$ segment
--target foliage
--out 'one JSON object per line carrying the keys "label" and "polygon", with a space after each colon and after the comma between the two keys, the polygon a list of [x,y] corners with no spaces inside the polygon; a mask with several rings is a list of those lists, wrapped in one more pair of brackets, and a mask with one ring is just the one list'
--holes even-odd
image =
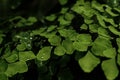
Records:
{"label": "foliage", "polygon": [[[61,10],[55,13],[52,13],[46,16],[45,16],[41,19],[39,19],[35,16],[28,16],[27,18],[23,16],[12,15],[6,18],[1,15],[0,16],[4,19],[2,20],[1,18],[0,29],[0,80],[16,80],[15,76],[20,77],[17,79],[21,80],[25,80],[24,75],[26,73],[31,69],[33,63],[38,66],[36,67],[39,75],[36,80],[54,80],[52,79],[59,80],[75,80],[75,76],[73,75],[70,67],[67,66],[73,62],[70,60],[74,59],[79,64],[79,68],[80,68],[86,73],[91,73],[96,67],[101,65],[101,68],[107,80],[115,80],[119,76],[120,58],[120,7],[117,2],[110,2],[111,0],[107,0],[109,1],[105,3],[101,3],[98,1],[94,0],[88,1],[90,0],[75,0],[75,3],[71,2],[70,4],[69,0],[58,0]],[[10,4],[13,5],[15,9],[19,5],[15,4]],[[4,4],[3,5],[5,9],[5,2],[3,2]],[[119,1],[117,0],[112,0],[114,1]],[[111,7],[111,4],[115,4],[113,5]]]}

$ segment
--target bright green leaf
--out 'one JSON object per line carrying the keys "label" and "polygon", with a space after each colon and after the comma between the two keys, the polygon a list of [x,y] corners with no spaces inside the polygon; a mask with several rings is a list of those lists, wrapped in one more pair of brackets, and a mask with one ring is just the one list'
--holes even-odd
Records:
{"label": "bright green leaf", "polygon": [[110,58],[115,58],[116,54],[116,52],[115,48],[110,48],[105,50],[104,49],[103,54],[104,56]]}
{"label": "bright green leaf", "polygon": [[59,21],[61,26],[65,26],[70,25],[71,21],[69,21],[65,20],[63,16],[61,16],[58,18],[58,22]]}
{"label": "bright green leaf", "polygon": [[119,71],[116,64],[115,59],[116,58],[114,58],[107,60],[103,61],[101,67],[102,65],[102,70],[103,70],[105,75],[107,79],[108,80],[116,80],[114,79],[118,76],[119,72]]}
{"label": "bright green leaf", "polygon": [[45,47],[42,47],[44,48],[40,49],[37,55],[37,59],[41,61],[45,61],[49,59],[51,54],[51,49],[53,49],[49,46]]}
{"label": "bright green leaf", "polygon": [[70,13],[66,13],[65,15],[65,19],[69,21],[71,21],[74,17],[74,15]]}
{"label": "bright green leaf", "polygon": [[60,37],[56,35],[51,37],[47,40],[49,41],[51,45],[55,46],[59,45],[61,41],[61,37]]}
{"label": "bright green leaf", "polygon": [[88,26],[85,24],[84,24],[80,26],[81,29],[86,30],[88,29]]}
{"label": "bright green leaf", "polygon": [[58,46],[54,49],[54,54],[59,56],[63,56],[64,55],[66,51],[64,47],[60,45]]}
{"label": "bright green leaf", "polygon": [[22,44],[18,44],[16,48],[17,48],[18,51],[24,51],[26,48],[26,44],[24,43],[20,43]]}
{"label": "bright green leaf", "polygon": [[19,61],[14,63],[8,64],[8,67],[5,73],[7,76],[11,77],[16,74],[19,73],[23,73],[27,71],[28,69],[28,67],[26,63],[22,61]]}
{"label": "bright green leaf", "polygon": [[97,24],[90,24],[89,27],[90,32],[93,33],[97,33],[98,31],[99,25]]}
{"label": "bright green leaf", "polygon": [[96,0],[92,1],[92,7],[101,12],[104,12],[103,6],[96,1],[94,1]]}
{"label": "bright green leaf", "polygon": [[99,14],[97,14],[97,19],[99,23],[102,27],[106,28],[105,21],[104,23],[103,16]]}
{"label": "bright green leaf", "polygon": [[77,40],[73,43],[74,49],[75,49],[79,51],[87,51],[88,45],[89,47],[92,41],[91,38],[92,37],[88,34],[79,34],[76,39]]}
{"label": "bright green leaf", "polygon": [[19,60],[22,61],[26,61],[31,60],[36,58],[36,57],[32,51],[25,51],[23,52],[19,52]]}
{"label": "bright green leaf", "polygon": [[109,23],[115,27],[117,27],[117,24],[115,24],[114,20],[110,18],[108,18],[104,16],[103,15],[103,19],[104,21]]}
{"label": "bright green leaf", "polygon": [[104,56],[103,53],[103,51],[107,49],[112,48],[112,46],[111,41],[103,38],[98,37],[94,42],[92,48],[91,49],[92,53],[98,56]]}
{"label": "bright green leaf", "polygon": [[107,8],[105,10],[107,13],[114,17],[118,16],[119,15],[112,12],[112,8],[107,6]]}
{"label": "bright green leaf", "polygon": [[67,39],[65,40],[63,40],[62,45],[65,49],[66,50],[66,54],[72,54],[74,51],[73,42],[71,40]]}
{"label": "bright green leaf", "polygon": [[88,73],[92,71],[100,62],[99,58],[95,57],[91,52],[88,52],[84,57],[79,59],[79,63],[80,67],[84,70],[83,71]]}
{"label": "bright green leaf", "polygon": [[108,31],[104,28],[103,27],[99,27],[98,30],[98,34],[105,37],[110,38],[111,38],[109,34],[108,35]]}
{"label": "bright green leaf", "polygon": [[34,17],[29,17],[27,20],[28,22],[33,23],[37,22],[37,19]]}
{"label": "bright green leaf", "polygon": [[50,31],[56,30],[54,29],[58,26],[54,25],[52,25],[47,28],[47,32],[52,32]]}
{"label": "bright green leaf", "polygon": [[6,59],[7,62],[12,63],[18,60],[18,55],[17,54],[13,54],[8,57]]}
{"label": "bright green leaf", "polygon": [[118,54],[117,55],[117,62],[120,67],[120,53]]}
{"label": "bright green leaf", "polygon": [[118,52],[120,53],[120,38],[117,38],[116,40],[118,48]]}
{"label": "bright green leaf", "polygon": [[52,15],[54,14],[51,15],[46,17],[45,19],[49,21],[54,21],[56,19],[56,15]]}
{"label": "bright green leaf", "polygon": [[118,35],[120,36],[120,32],[114,27],[113,26],[109,26],[108,28],[113,34]]}

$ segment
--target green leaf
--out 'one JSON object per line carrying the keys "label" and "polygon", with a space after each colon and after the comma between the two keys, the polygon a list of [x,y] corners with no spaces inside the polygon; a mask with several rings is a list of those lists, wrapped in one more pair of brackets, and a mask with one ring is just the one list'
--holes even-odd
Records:
{"label": "green leaf", "polygon": [[31,60],[36,58],[36,57],[32,51],[25,51],[23,52],[19,52],[19,60],[22,61],[26,61]]}
{"label": "green leaf", "polygon": [[41,61],[45,61],[49,59],[51,54],[51,49],[53,49],[49,46],[45,47],[44,47],[40,50],[39,51],[37,55],[37,59]]}
{"label": "green leaf", "polygon": [[114,20],[110,18],[108,18],[104,16],[103,15],[103,19],[104,21],[109,23],[115,27],[117,27],[117,24],[115,24]]}
{"label": "green leaf", "polygon": [[75,40],[77,35],[79,34],[75,32],[77,31],[73,30],[67,29],[69,30],[65,29],[61,29],[58,31],[62,37],[68,38],[73,41]]}
{"label": "green leaf", "polygon": [[57,46],[54,50],[54,54],[58,56],[63,56],[64,55],[66,51],[64,47],[61,45]]}
{"label": "green leaf", "polygon": [[112,46],[111,41],[103,38],[98,37],[94,42],[92,48],[91,49],[92,53],[98,56],[104,56],[103,53],[103,51],[107,49],[112,48]]}
{"label": "green leaf", "polygon": [[58,19],[58,20],[60,24],[60,26],[65,26],[70,25],[71,21],[68,21],[64,19],[64,16],[60,16]]}
{"label": "green leaf", "polygon": [[105,10],[107,13],[114,17],[118,16],[119,15],[112,12],[112,8],[108,6],[107,7]]}
{"label": "green leaf", "polygon": [[116,80],[114,79],[118,76],[119,72],[119,71],[116,64],[115,59],[116,58],[114,58],[107,60],[103,61],[101,67],[102,65],[102,70],[103,70],[105,75],[107,79],[108,80]]}
{"label": "green leaf", "polygon": [[54,21],[55,20],[57,16],[53,14],[51,15],[46,17],[45,19],[49,21]]}
{"label": "green leaf", "polygon": [[85,24],[84,24],[80,26],[81,29],[86,30],[88,29],[88,26]]}
{"label": "green leaf", "polygon": [[77,37],[75,42],[73,42],[74,49],[78,50],[79,51],[87,51],[88,45],[89,47],[92,41],[91,38],[92,37],[88,34],[79,34]]}
{"label": "green leaf", "polygon": [[72,54],[74,51],[73,42],[71,40],[67,39],[65,40],[63,40],[62,45],[65,49],[66,50],[66,54]]}
{"label": "green leaf", "polygon": [[68,1],[69,0],[59,0],[59,2],[61,5],[65,5]]}
{"label": "green leaf", "polygon": [[27,20],[28,22],[33,23],[37,22],[37,19],[34,17],[29,17]]}
{"label": "green leaf", "polygon": [[103,54],[104,56],[110,58],[115,58],[116,54],[116,52],[115,48],[110,48],[105,50],[104,49]]}
{"label": "green leaf", "polygon": [[116,29],[114,28],[116,27],[110,26],[107,28],[114,34],[120,36],[120,32]]}
{"label": "green leaf", "polygon": [[92,71],[100,62],[99,58],[95,57],[91,52],[88,52],[84,57],[79,59],[79,63],[80,67],[84,70],[83,71],[88,73]]}
{"label": "green leaf", "polygon": [[89,27],[90,32],[93,33],[97,33],[98,31],[99,25],[97,24],[90,24]]}
{"label": "green leaf", "polygon": [[54,29],[58,26],[54,25],[52,25],[47,28],[47,32],[52,32],[50,31],[56,30]]}
{"label": "green leaf", "polygon": [[55,46],[59,45],[61,41],[61,37],[56,35],[55,35],[51,37],[47,40],[49,41],[51,45]]}
{"label": "green leaf", "polygon": [[99,23],[102,27],[107,28],[103,19],[103,18],[104,17],[99,14],[97,14],[97,19]]}
{"label": "green leaf", "polygon": [[8,63],[12,63],[18,60],[18,53],[17,55],[18,52],[14,50],[13,52],[12,50],[12,54],[8,57],[5,58]]}
{"label": "green leaf", "polygon": [[8,80],[8,78],[4,73],[0,73],[0,80]]}
{"label": "green leaf", "polygon": [[25,43],[20,43],[22,44],[18,44],[16,48],[17,48],[18,51],[23,51],[27,48]]}
{"label": "green leaf", "polygon": [[5,72],[8,66],[5,60],[0,59],[0,72]]}
{"label": "green leaf", "polygon": [[101,12],[104,12],[103,6],[97,2],[96,1],[92,1],[92,7]]}
{"label": "green leaf", "polygon": [[75,16],[71,13],[66,13],[65,15],[65,19],[69,21],[71,21],[74,17]]}
{"label": "green leaf", "polygon": [[22,73],[27,72],[28,68],[27,64],[25,64],[27,63],[23,61],[19,61],[14,63],[8,64],[8,67],[5,73],[7,76],[11,77],[18,73]]}
{"label": "green leaf", "polygon": [[111,38],[109,34],[108,35],[108,31],[104,28],[103,27],[99,27],[98,30],[98,34],[105,37],[110,38]]}
{"label": "green leaf", "polygon": [[118,54],[117,55],[117,62],[120,67],[120,53]]}
{"label": "green leaf", "polygon": [[116,40],[118,48],[118,52],[120,53],[120,38],[117,38]]}

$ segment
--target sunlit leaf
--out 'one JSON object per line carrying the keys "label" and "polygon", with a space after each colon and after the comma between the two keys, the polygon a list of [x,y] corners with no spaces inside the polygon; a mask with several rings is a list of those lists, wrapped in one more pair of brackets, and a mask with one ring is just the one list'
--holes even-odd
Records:
{"label": "sunlit leaf", "polygon": [[119,71],[116,64],[115,59],[116,58],[114,58],[107,60],[103,61],[101,67],[102,65],[102,70],[103,70],[105,75],[107,79],[108,80],[113,80],[118,76],[119,72]]}
{"label": "sunlit leaf", "polygon": [[83,71],[88,73],[92,71],[100,62],[99,58],[95,57],[91,52],[88,52],[84,57],[79,59],[79,63],[80,67],[84,70]]}
{"label": "sunlit leaf", "polygon": [[52,15],[54,14],[51,15],[46,17],[45,19],[49,21],[54,21],[56,19],[56,15]]}
{"label": "sunlit leaf", "polygon": [[120,38],[117,38],[116,40],[118,48],[118,52],[120,53]]}
{"label": "sunlit leaf", "polygon": [[51,37],[47,40],[49,41],[51,45],[55,46],[59,45],[61,41],[61,37],[56,35],[55,35]]}
{"label": "sunlit leaf", "polygon": [[100,11],[100,12],[104,12],[103,6],[100,6],[102,5],[95,1],[92,1],[92,7]]}
{"label": "sunlit leaf", "polygon": [[118,54],[117,55],[117,62],[120,67],[120,53]]}
{"label": "sunlit leaf", "polygon": [[19,61],[14,63],[8,64],[8,67],[5,73],[7,76],[11,77],[16,74],[19,73],[23,73],[27,71],[28,69],[27,64],[26,63],[22,61]]}
{"label": "sunlit leaf", "polygon": [[57,46],[54,50],[54,54],[59,56],[63,56],[64,55],[66,51],[64,47],[61,45]]}
{"label": "sunlit leaf", "polygon": [[74,15],[70,13],[66,13],[65,15],[65,19],[71,21],[74,17]]}
{"label": "sunlit leaf", "polygon": [[97,24],[90,24],[89,27],[90,32],[93,33],[97,33],[98,31],[99,25]]}
{"label": "sunlit leaf", "polygon": [[103,51],[107,49],[112,48],[112,44],[111,44],[110,40],[109,40],[102,38],[98,37],[94,42],[91,49],[92,53],[98,56],[104,56],[103,53]]}
{"label": "sunlit leaf", "polygon": [[87,51],[88,45],[89,47],[92,41],[91,38],[92,37],[88,34],[79,34],[76,39],[76,40],[73,44],[74,48],[79,51]]}
{"label": "sunlit leaf", "polygon": [[45,47],[42,47],[44,48],[40,49],[37,55],[37,59],[41,61],[45,61],[49,59],[51,54],[51,49],[53,49],[49,46]]}
{"label": "sunlit leaf", "polygon": [[22,61],[26,61],[31,60],[36,58],[36,57],[32,51],[25,51],[23,52],[19,52],[19,60]]}
{"label": "sunlit leaf", "polygon": [[29,17],[27,20],[28,22],[33,23],[37,22],[37,19],[34,17]]}
{"label": "sunlit leaf", "polygon": [[9,57],[5,58],[7,62],[12,63],[18,60],[18,56],[16,51],[16,53],[12,52],[12,53]]}
{"label": "sunlit leaf", "polygon": [[72,54],[74,50],[73,43],[71,40],[67,39],[65,40],[63,40],[62,45],[65,49],[66,50],[66,54]]}
{"label": "sunlit leaf", "polygon": [[114,27],[113,26],[109,26],[108,28],[113,34],[118,35],[120,36],[120,32]]}
{"label": "sunlit leaf", "polygon": [[104,56],[110,58],[115,58],[116,54],[116,52],[115,48],[110,48],[105,50],[104,49],[103,54]]}
{"label": "sunlit leaf", "polygon": [[24,51],[26,48],[26,44],[24,43],[20,43],[22,44],[18,44],[16,48],[17,48],[18,51]]}
{"label": "sunlit leaf", "polygon": [[103,27],[99,27],[98,30],[98,34],[105,37],[110,38],[111,38],[109,34],[108,35],[108,31],[104,28]]}
{"label": "sunlit leaf", "polygon": [[106,28],[105,22],[104,22],[103,18],[104,17],[99,14],[97,14],[97,19],[99,23],[102,27]]}

